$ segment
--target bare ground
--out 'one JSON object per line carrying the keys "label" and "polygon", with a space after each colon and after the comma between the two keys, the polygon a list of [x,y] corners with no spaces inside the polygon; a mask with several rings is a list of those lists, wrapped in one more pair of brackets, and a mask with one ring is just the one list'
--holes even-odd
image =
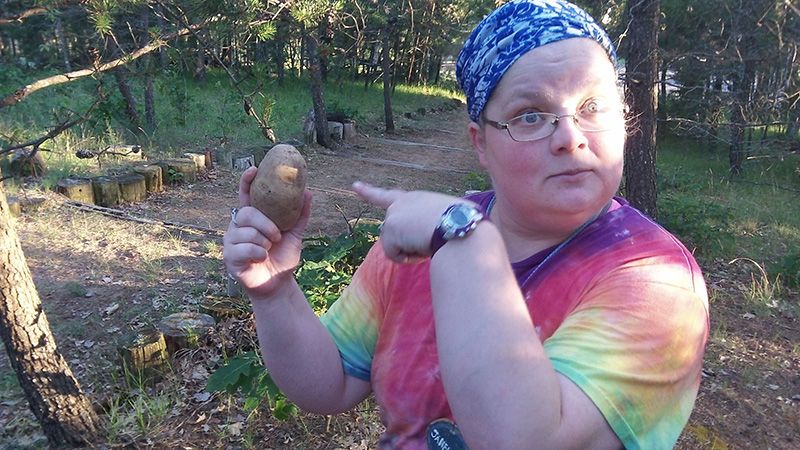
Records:
{"label": "bare ground", "polygon": [[[207,395],[204,388],[209,375],[225,356],[239,347],[253,347],[252,325],[248,319],[229,320],[218,325],[210,338],[199,348],[177,354],[164,381],[139,391],[124,385],[117,364],[116,341],[119,335],[144,328],[175,311],[196,311],[204,296],[226,292],[221,256],[221,233],[227,225],[230,207],[235,206],[238,174],[218,167],[192,185],[172,188],[141,203],[122,207],[132,216],[196,225],[218,233],[126,221],[68,207],[61,198],[47,193],[44,205],[19,217],[16,223],[30,267],[59,346],[85,389],[102,410],[108,425],[105,447],[138,448],[199,448],[372,449],[382,428],[374,405],[369,401],[350,413],[332,417],[304,414],[284,422],[273,419],[266,410],[247,416],[237,396]],[[775,309],[754,308],[743,295],[751,281],[751,269],[745,265],[714,261],[703,264],[711,296],[712,328],[701,390],[692,418],[677,447],[683,449],[765,448],[800,449],[800,322],[795,315]],[[385,186],[463,194],[469,176],[480,171],[465,134],[465,112],[460,109],[431,112],[388,137],[369,129],[353,143],[335,153],[316,149],[306,151],[314,203],[308,234],[336,235],[347,231],[347,218],[381,217],[381,212],[363,204],[348,188],[357,179]],[[0,356],[0,442],[1,448],[40,448],[46,445],[17,385],[4,352]],[[792,303],[799,304],[797,292],[782,292]]]}

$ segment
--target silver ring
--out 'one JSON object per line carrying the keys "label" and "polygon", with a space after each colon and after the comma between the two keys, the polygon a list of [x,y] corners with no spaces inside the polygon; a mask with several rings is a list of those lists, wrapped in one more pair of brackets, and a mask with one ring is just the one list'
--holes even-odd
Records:
{"label": "silver ring", "polygon": [[231,211],[231,219],[232,223],[236,226],[239,226],[236,219],[238,211],[238,208],[232,208]]}

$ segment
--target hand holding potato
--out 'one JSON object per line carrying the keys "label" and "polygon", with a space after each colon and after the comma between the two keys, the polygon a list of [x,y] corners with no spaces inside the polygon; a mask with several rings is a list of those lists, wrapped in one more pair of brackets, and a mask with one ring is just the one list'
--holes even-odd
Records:
{"label": "hand holding potato", "polygon": [[308,222],[311,204],[311,194],[308,190],[302,192],[300,213],[294,225],[282,232],[273,221],[252,205],[251,187],[258,171],[255,167],[251,167],[242,174],[239,187],[239,208],[234,221],[230,223],[224,237],[223,255],[228,272],[239,281],[251,299],[271,295],[279,286],[278,280],[286,276],[290,279],[294,269],[299,262],[303,235]]}

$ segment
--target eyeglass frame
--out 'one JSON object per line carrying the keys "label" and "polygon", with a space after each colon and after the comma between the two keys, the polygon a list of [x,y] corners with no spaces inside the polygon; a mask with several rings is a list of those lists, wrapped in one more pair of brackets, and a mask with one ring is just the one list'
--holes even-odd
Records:
{"label": "eyeglass frame", "polygon": [[[572,114],[566,114],[560,115],[547,112],[540,112],[534,111],[521,114],[512,118],[507,121],[494,121],[481,114],[481,118],[483,122],[499,130],[505,129],[511,139],[517,142],[531,142],[543,139],[551,136],[556,130],[561,119],[568,117],[572,118],[574,123],[581,131],[588,132],[601,132],[608,131],[613,128],[613,124],[607,127],[599,130],[586,130],[581,127],[578,115],[584,108],[581,109]],[[553,125],[552,130],[546,135],[532,139],[521,140],[514,137],[509,128],[510,122],[521,118],[526,115],[533,113],[550,118],[550,124]],[[624,119],[622,115],[624,108],[617,111],[621,114],[620,119]]]}

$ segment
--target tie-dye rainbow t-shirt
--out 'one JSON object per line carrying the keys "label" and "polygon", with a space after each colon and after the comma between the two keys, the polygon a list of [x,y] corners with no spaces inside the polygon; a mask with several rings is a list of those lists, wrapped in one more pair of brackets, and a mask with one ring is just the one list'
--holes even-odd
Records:
{"label": "tie-dye rainbow t-shirt", "polygon": [[[578,234],[573,240],[539,267],[551,248],[512,265],[537,331],[554,368],[581,388],[594,402],[627,449],[650,449],[671,448],[688,420],[699,388],[701,364],[709,327],[707,294],[701,271],[690,253],[676,238],[621,199],[616,199],[613,207]],[[396,264],[387,259],[378,243],[371,250],[350,285],[322,319],[339,348],[345,373],[370,382],[386,428],[380,448],[425,449],[424,428],[435,419],[452,417],[442,383],[435,340],[428,261],[411,265]],[[492,195],[491,191],[470,198],[486,207]]]}

